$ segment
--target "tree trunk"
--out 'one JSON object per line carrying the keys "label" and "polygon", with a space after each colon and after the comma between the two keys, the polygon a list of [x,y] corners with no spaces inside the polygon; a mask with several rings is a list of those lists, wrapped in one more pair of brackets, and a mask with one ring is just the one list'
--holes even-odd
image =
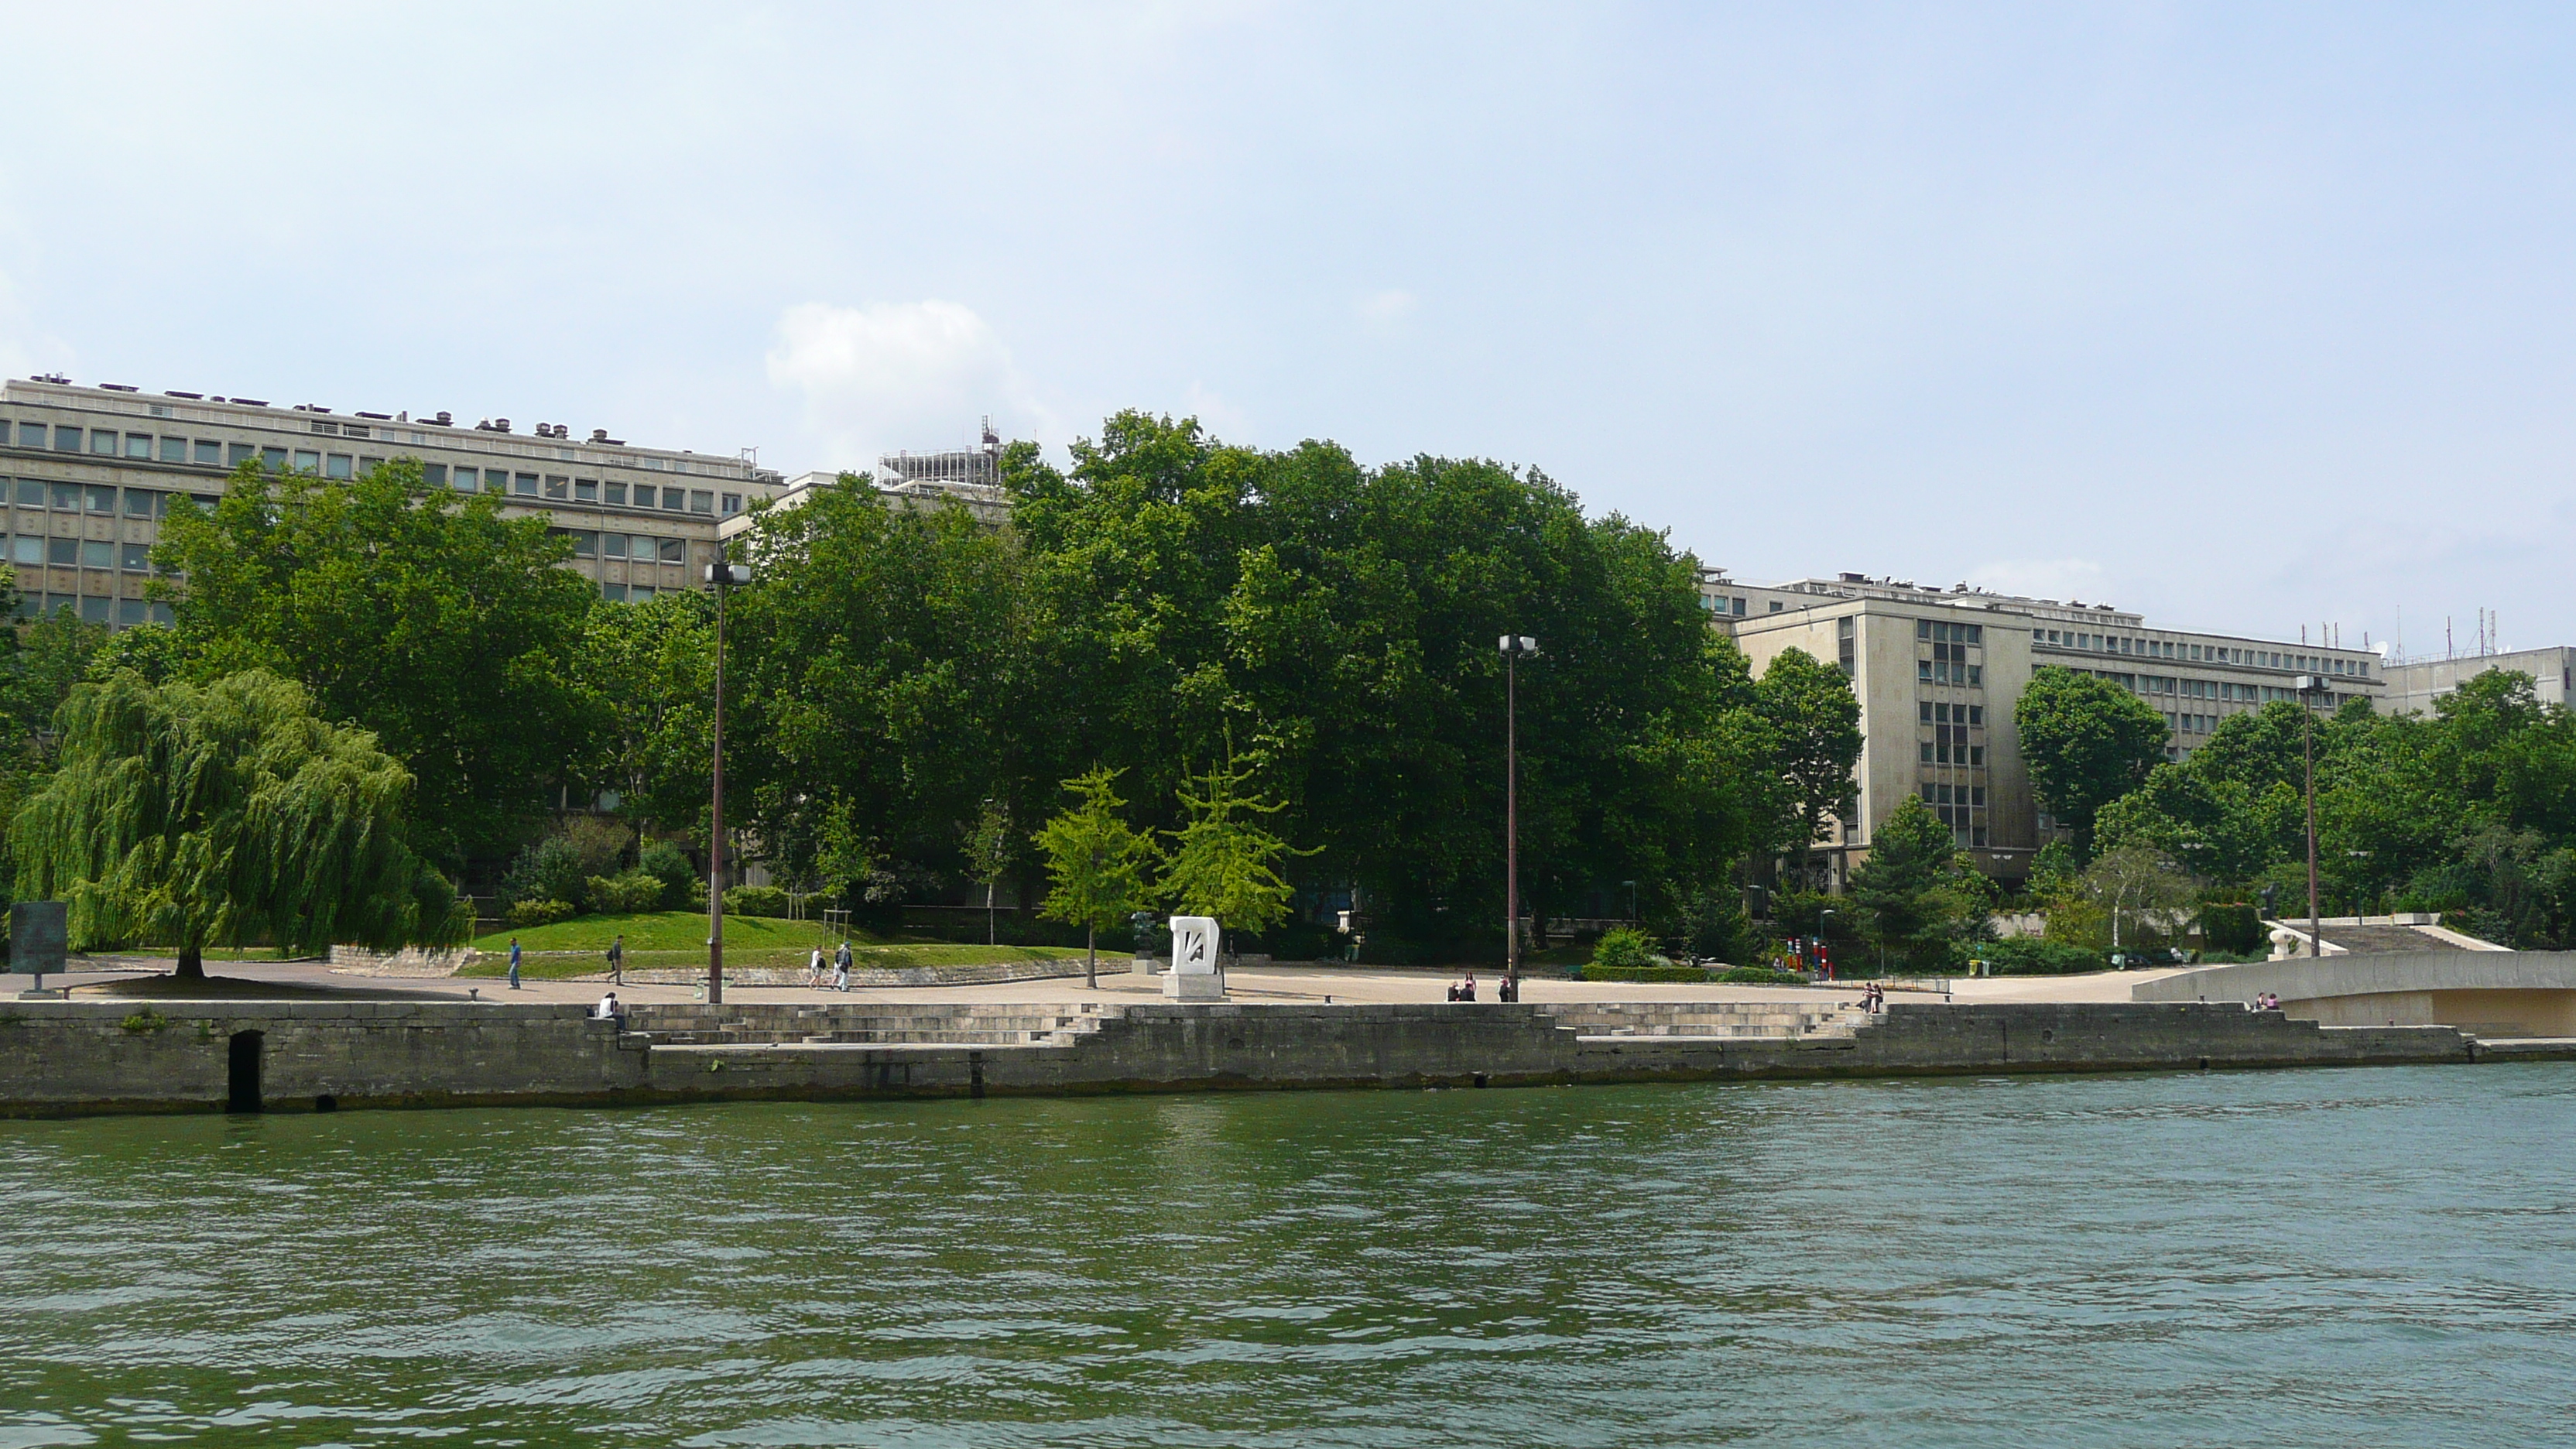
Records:
{"label": "tree trunk", "polygon": [[1086,989],[1096,989],[1096,927],[1086,926]]}
{"label": "tree trunk", "polygon": [[202,958],[202,947],[193,945],[182,945],[178,957],[174,977],[178,979],[205,979]]}

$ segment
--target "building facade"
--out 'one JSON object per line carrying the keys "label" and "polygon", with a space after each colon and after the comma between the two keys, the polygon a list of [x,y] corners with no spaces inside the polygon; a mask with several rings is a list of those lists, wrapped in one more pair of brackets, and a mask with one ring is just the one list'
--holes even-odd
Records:
{"label": "building facade", "polygon": [[444,413],[424,419],[177,392],[150,394],[119,385],[73,386],[56,377],[0,385],[0,477],[6,478],[6,545],[27,613],[69,608],[85,619],[120,627],[167,617],[167,608],[146,599],[151,549],[174,496],[212,506],[232,469],[248,460],[337,480],[354,478],[395,457],[418,458],[430,487],[500,495],[505,515],[545,515],[574,548],[570,568],[593,580],[607,599],[630,600],[701,584],[723,521],[781,490],[779,477],[740,459],[633,446],[598,431],[577,442],[561,424],[517,434],[505,418],[460,426]]}
{"label": "building facade", "polygon": [[2036,669],[2055,665],[2104,677],[2151,704],[2167,721],[2166,758],[2184,760],[2226,717],[2297,697],[2296,678],[2313,673],[2331,684],[2316,706],[2330,711],[2354,696],[2380,702],[2388,687],[2373,651],[2290,644],[2239,636],[2149,627],[2139,614],[2096,605],[2000,595],[1959,586],[1948,591],[1853,574],[1764,586],[1740,584],[1720,570],[1705,570],[1700,591],[1714,625],[1735,637],[1757,674],[1790,647],[1843,668],[1860,702],[1864,746],[1856,771],[1860,798],[1852,819],[1832,821],[1819,845],[1837,889],[1867,852],[1872,832],[1908,793],[1925,800],[1984,871],[2006,881],[2026,878],[2035,853],[2056,831],[2035,800],[2014,721],[2017,703]]}
{"label": "building facade", "polygon": [[2532,675],[2539,700],[2564,706],[2576,695],[2576,648],[2556,646],[2548,648],[2396,662],[2386,666],[2387,692],[2384,704],[2391,712],[2433,714],[2436,701],[2477,675],[2496,669]]}

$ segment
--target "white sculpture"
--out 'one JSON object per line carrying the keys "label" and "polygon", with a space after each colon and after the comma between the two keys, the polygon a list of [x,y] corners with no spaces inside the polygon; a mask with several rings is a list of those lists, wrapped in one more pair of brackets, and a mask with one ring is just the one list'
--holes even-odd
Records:
{"label": "white sculpture", "polygon": [[1186,1001],[1217,1001],[1225,999],[1224,977],[1218,963],[1220,927],[1213,918],[1175,916],[1170,920],[1173,948],[1171,969],[1164,979],[1164,994],[1170,999]]}

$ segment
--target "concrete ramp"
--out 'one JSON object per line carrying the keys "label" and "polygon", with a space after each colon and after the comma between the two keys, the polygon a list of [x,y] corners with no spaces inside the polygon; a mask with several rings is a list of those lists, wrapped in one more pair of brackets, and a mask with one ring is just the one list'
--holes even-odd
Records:
{"label": "concrete ramp", "polygon": [[2576,953],[2434,950],[2309,958],[2207,967],[2134,985],[2134,1002],[2251,1002],[2266,992],[2278,997],[2287,1016],[2328,1026],[2451,1026],[2485,1038],[2576,1038]]}

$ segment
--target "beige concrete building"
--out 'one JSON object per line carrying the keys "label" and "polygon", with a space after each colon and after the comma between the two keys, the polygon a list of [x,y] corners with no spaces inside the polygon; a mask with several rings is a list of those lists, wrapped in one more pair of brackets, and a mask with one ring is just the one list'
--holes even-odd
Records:
{"label": "beige concrete building", "polygon": [[2036,668],[2054,665],[2099,675],[2135,693],[2166,718],[2168,759],[2185,759],[2223,719],[2273,700],[2295,700],[2298,675],[2317,674],[2331,685],[2320,707],[2331,709],[2352,696],[2378,700],[2387,689],[2374,652],[2147,626],[2141,615],[2111,607],[1995,594],[1959,586],[1946,590],[1853,574],[1757,587],[1707,569],[1700,588],[1714,624],[1734,636],[1758,673],[1789,647],[1839,666],[1854,681],[1865,741],[1857,772],[1861,796],[1853,819],[1832,822],[1822,847],[1837,886],[1866,854],[1872,831],[1907,793],[1922,797],[1987,872],[2010,881],[2027,875],[2032,856],[2056,829],[2034,801],[2014,722],[2015,706]]}
{"label": "beige concrete building", "polygon": [[593,580],[608,599],[644,599],[666,590],[699,586],[723,521],[782,489],[778,476],[739,458],[628,445],[597,430],[578,442],[562,424],[515,433],[506,418],[459,425],[446,413],[424,418],[176,392],[149,394],[121,385],[73,386],[58,377],[0,385],[0,477],[6,478],[5,543],[29,611],[71,608],[87,619],[120,627],[166,616],[166,607],[146,601],[150,549],[173,496],[213,502],[231,470],[247,459],[336,479],[353,478],[396,456],[420,459],[431,487],[501,495],[506,514],[544,514],[573,544],[571,568]]}
{"label": "beige concrete building", "polygon": [[2433,714],[2435,702],[2478,674],[2498,669],[2532,675],[2539,700],[2565,706],[2576,691],[2576,648],[2556,646],[2548,648],[2399,661],[2386,666],[2387,690],[2382,707],[2390,712]]}

